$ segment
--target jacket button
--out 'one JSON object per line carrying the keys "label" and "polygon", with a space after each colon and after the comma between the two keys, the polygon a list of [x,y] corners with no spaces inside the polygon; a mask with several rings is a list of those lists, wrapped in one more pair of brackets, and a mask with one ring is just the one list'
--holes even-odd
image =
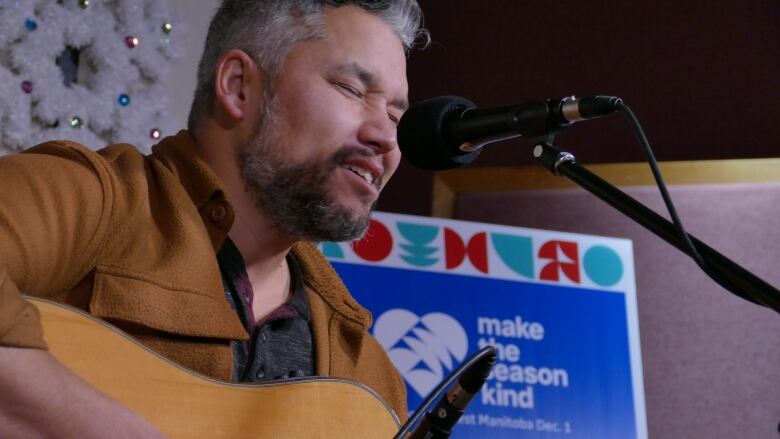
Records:
{"label": "jacket button", "polygon": [[212,221],[217,222],[218,222],[224,219],[226,214],[226,210],[224,206],[217,206],[211,211],[210,216]]}

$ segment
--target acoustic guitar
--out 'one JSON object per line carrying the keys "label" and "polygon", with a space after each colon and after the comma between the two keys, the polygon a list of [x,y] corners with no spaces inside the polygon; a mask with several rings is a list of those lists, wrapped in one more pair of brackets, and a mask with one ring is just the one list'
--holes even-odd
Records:
{"label": "acoustic guitar", "polygon": [[27,297],[41,312],[45,338],[52,354],[68,368],[95,387],[145,418],[169,438],[375,438],[390,439],[399,431],[399,421],[387,404],[374,392],[365,386],[347,380],[319,377],[302,378],[257,384],[234,384],[217,381],[179,366],[140,344],[116,328],[77,309],[43,299]]}

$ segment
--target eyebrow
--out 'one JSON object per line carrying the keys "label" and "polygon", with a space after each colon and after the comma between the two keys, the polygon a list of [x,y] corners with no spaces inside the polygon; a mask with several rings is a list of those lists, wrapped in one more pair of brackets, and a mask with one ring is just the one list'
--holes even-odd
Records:
{"label": "eyebrow", "polygon": [[[342,64],[335,69],[340,73],[355,76],[367,88],[377,88],[379,82],[376,76],[356,62],[346,64]],[[390,105],[397,108],[402,111],[406,111],[409,107],[409,101],[405,98],[400,99],[389,102]]]}

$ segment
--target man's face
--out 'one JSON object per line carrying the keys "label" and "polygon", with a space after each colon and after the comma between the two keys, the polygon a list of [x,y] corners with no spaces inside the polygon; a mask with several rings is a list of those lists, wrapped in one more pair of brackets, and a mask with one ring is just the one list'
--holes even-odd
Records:
{"label": "man's face", "polygon": [[290,51],[282,71],[275,81],[272,100],[265,99],[257,130],[251,142],[238,153],[243,178],[261,210],[272,218],[276,227],[296,238],[320,241],[340,241],[359,238],[367,227],[371,211],[380,191],[399,165],[400,153],[396,141],[396,125],[407,105],[407,91],[405,55],[400,40],[384,21],[356,7],[346,6],[337,8],[326,8],[323,16],[326,38],[297,43]]}

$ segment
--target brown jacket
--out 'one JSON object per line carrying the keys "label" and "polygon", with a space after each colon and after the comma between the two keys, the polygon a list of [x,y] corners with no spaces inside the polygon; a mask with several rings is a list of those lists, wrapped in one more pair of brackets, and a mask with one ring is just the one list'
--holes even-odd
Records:
{"label": "brown jacket", "polygon": [[[231,339],[247,339],[247,334],[225,298],[216,254],[232,224],[234,213],[216,176],[199,157],[191,135],[185,130],[155,146],[151,155],[145,157],[132,146],[118,143],[96,153],[71,142],[47,142],[20,154],[0,158],[0,345],[46,349],[36,309],[21,297],[19,291],[71,304],[117,325],[153,349],[187,367],[218,379],[230,380],[232,364]],[[367,331],[372,317],[350,295],[336,273],[315,246],[302,241],[294,246],[292,252],[302,268],[309,298],[317,374],[350,379],[362,383],[377,391],[394,409],[402,420],[406,417],[405,385],[380,345]]]}

